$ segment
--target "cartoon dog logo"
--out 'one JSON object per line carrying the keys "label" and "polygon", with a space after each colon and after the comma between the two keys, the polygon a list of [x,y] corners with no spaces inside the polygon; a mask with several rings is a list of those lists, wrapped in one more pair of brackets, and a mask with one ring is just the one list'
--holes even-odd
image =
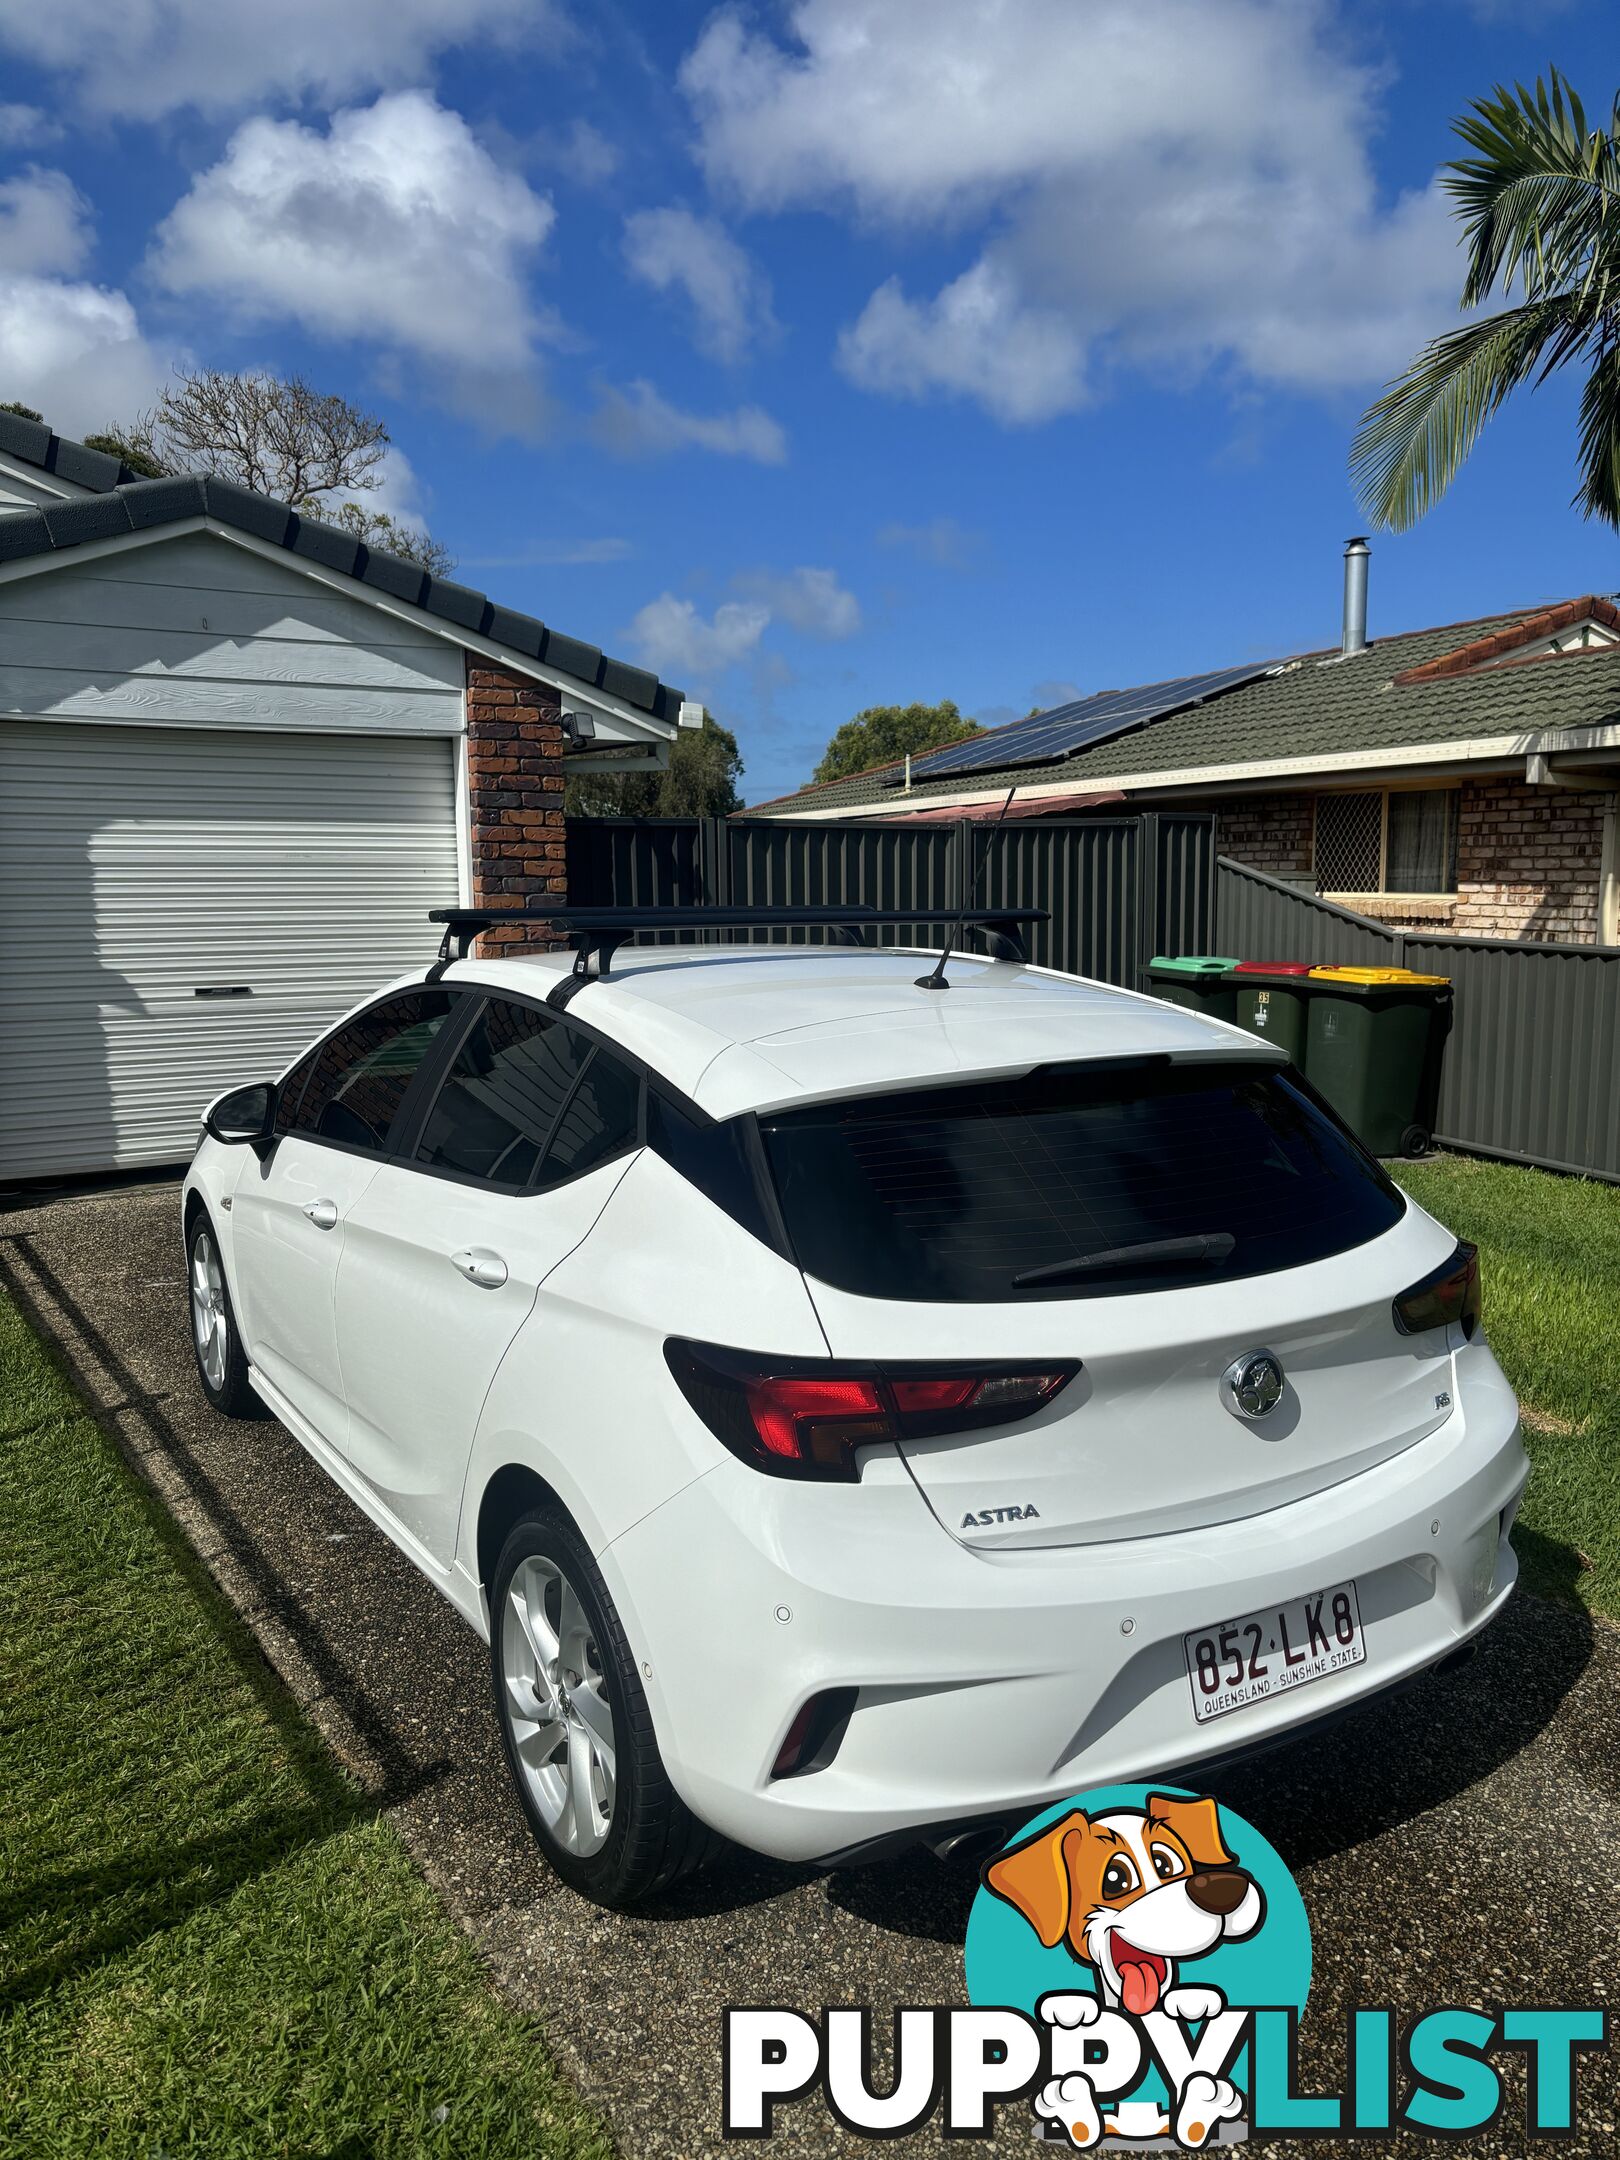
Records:
{"label": "cartoon dog logo", "polygon": [[[1216,1801],[1149,1793],[1145,1805],[1089,1816],[1079,1810],[988,1862],[981,1876],[986,1889],[1018,1910],[1048,1950],[1061,1944],[1095,1975],[1097,1994],[1048,1994],[1038,2008],[1046,2022],[1065,2029],[1092,2025],[1105,2008],[1142,2020],[1157,2011],[1183,2022],[1203,2022],[1227,2007],[1219,1988],[1180,1979],[1180,1967],[1259,1930],[1265,1916],[1264,1893],[1224,1844]],[[1103,2116],[1084,2069],[1053,2078],[1036,2100],[1036,2113],[1061,2125],[1077,2148],[1094,2144],[1103,2133],[1131,2138],[1170,2131],[1171,2117],[1132,2101]],[[1173,2099],[1176,2141],[1194,2149],[1242,2110],[1242,2097],[1229,2081],[1194,2072]]]}

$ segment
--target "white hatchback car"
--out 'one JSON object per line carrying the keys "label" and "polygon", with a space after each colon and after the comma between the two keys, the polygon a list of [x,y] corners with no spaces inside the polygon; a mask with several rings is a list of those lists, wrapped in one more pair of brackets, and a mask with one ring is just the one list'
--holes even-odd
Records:
{"label": "white hatchback car", "polygon": [[[1476,1256],[1402,1194],[1288,1066],[1253,1036],[1146,997],[1003,960],[953,955],[942,994],[914,951],[695,943],[623,951],[605,975],[559,951],[456,959],[380,992],[281,1076],[217,1101],[183,1191],[195,1344],[204,1390],[227,1413],[263,1402],[490,1643],[494,1699],[517,1792],[556,1872],[606,1904],[645,1898],[725,1838],[798,1862],[861,1858],[924,1839],[941,1851],[1090,1784],[1204,1771],[1458,1655],[1504,1603],[1517,1575],[1508,1535],[1526,1474],[1514,1399],[1480,1331]],[[463,943],[489,916],[461,915],[446,935]],[[594,937],[604,967],[628,927]]]}

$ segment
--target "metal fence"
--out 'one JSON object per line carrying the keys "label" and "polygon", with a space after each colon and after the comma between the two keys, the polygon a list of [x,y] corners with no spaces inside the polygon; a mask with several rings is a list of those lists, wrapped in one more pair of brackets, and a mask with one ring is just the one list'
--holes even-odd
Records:
{"label": "metal fence", "polygon": [[[1215,853],[1213,821],[1208,814],[1152,812],[1129,816],[1014,823],[994,828],[962,822],[921,826],[736,819],[575,820],[567,828],[569,893],[578,904],[811,905],[832,901],[891,909],[952,907],[971,885],[978,903],[1047,908],[1052,919],[1033,932],[1030,956],[1040,964],[1135,988],[1150,957],[1202,952],[1326,965],[1394,965],[1449,976],[1455,985],[1453,1025],[1446,1052],[1436,1136],[1448,1146],[1620,1182],[1620,949],[1421,935],[1393,930]],[[938,931],[880,932],[889,942],[936,943]]]}
{"label": "metal fence", "polygon": [[[921,826],[735,819],[570,820],[567,828],[569,896],[579,904],[812,905],[833,901],[890,910],[946,908],[971,895],[979,904],[1044,907],[1052,919],[1031,931],[1030,958],[1041,964],[1135,988],[1147,959],[1208,949],[1215,897],[1213,820],[1208,814],[1148,815],[988,826],[965,821]],[[878,934],[889,942],[938,944],[938,930],[900,928]],[[817,932],[777,933],[774,937],[819,937]]]}
{"label": "metal fence", "polygon": [[1216,872],[1216,949],[1241,957],[1346,965],[1401,966],[1450,977],[1454,986],[1453,1026],[1446,1046],[1436,1136],[1444,1145],[1620,1183],[1620,948],[1403,933],[1358,916],[1223,857]]}

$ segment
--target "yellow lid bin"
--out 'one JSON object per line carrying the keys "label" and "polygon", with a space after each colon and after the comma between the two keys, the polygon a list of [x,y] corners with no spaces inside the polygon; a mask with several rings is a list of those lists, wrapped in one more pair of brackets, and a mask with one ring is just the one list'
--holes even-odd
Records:
{"label": "yellow lid bin", "polygon": [[1312,978],[1375,986],[1379,985],[1432,986],[1447,984],[1452,979],[1444,976],[1422,973],[1400,968],[1342,967],[1316,967],[1311,970]]}
{"label": "yellow lid bin", "polygon": [[1450,978],[1396,967],[1314,967],[1310,976],[1305,1067],[1308,1078],[1374,1155],[1416,1155],[1427,1151],[1437,1115],[1443,1046],[1450,1022],[1453,991]]}

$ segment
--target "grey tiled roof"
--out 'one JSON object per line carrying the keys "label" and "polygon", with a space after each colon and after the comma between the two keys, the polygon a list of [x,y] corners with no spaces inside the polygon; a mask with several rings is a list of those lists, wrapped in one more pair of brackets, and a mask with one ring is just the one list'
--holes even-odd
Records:
{"label": "grey tiled roof", "polygon": [[[1461,645],[1527,620],[1546,609],[1545,601],[1510,613],[1383,638],[1349,661],[1319,651],[1284,663],[1281,671],[1061,760],[1038,766],[994,767],[931,781],[915,774],[911,792],[902,798],[887,777],[895,767],[809,788],[751,809],[749,815],[793,816],[810,810],[924,807],[1015,785],[1106,790],[1122,775],[1163,775],[1170,784],[1178,773],[1201,767],[1252,766],[1260,777],[1272,762],[1587,726],[1620,720],[1620,649],[1507,665],[1405,685],[1392,678]],[[1308,773],[1293,773],[1291,785],[1308,779]]]}
{"label": "grey tiled roof", "polygon": [[151,529],[202,514],[376,589],[607,693],[673,726],[684,694],[651,674],[452,580],[432,576],[419,565],[367,545],[340,529],[292,510],[288,505],[225,480],[198,475],[143,480],[117,459],[15,414],[0,412],[0,452],[94,492],[40,509],[20,509],[0,516],[0,562],[62,550],[107,536]]}

